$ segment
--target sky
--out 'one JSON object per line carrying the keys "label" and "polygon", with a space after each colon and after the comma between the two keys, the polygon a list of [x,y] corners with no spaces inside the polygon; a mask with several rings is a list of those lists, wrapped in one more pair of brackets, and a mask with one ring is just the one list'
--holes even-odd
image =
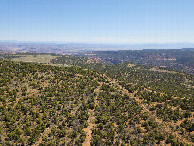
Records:
{"label": "sky", "polygon": [[194,0],[0,0],[0,40],[34,41],[74,43],[91,43],[114,44],[154,43],[178,43],[185,42],[194,43]]}

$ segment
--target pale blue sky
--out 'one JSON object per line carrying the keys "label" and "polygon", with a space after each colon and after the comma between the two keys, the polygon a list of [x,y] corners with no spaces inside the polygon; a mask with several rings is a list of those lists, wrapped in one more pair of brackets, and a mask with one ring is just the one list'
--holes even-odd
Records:
{"label": "pale blue sky", "polygon": [[74,42],[79,43],[117,43],[121,44],[140,43],[165,43],[188,42],[194,43],[194,0],[0,0],[0,40],[36,41],[52,41],[68,43]]}

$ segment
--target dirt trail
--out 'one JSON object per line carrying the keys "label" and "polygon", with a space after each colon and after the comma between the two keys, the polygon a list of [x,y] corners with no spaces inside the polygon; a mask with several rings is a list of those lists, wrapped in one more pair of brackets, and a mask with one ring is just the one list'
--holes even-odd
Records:
{"label": "dirt trail", "polygon": [[[86,138],[84,142],[83,141],[83,146],[90,146],[90,142],[92,137],[92,130],[95,126],[97,124],[94,124],[95,119],[94,114],[94,110],[95,109],[89,111],[89,113],[90,115],[87,121],[88,125],[89,123],[88,127],[83,129],[84,132],[85,130],[86,134]],[[98,94],[96,96],[94,99],[94,103],[96,107],[97,103],[97,99],[99,95],[100,89],[103,83],[100,82],[99,84],[101,84],[93,91]]]}
{"label": "dirt trail", "polygon": [[84,146],[90,146],[90,142],[92,135],[92,130],[91,130],[95,125],[96,124],[93,124],[93,120],[94,122],[95,118],[93,115],[91,115],[92,114],[95,112],[91,110],[91,112],[89,113],[91,113],[89,118],[88,119],[87,121],[89,125],[88,126],[88,127],[83,129],[86,133],[86,138],[84,142],[83,143]]}
{"label": "dirt trail", "polygon": [[50,128],[46,128],[42,134],[41,132],[41,135],[38,141],[34,142],[36,143],[31,146],[36,146],[40,144],[42,141],[42,137],[45,136],[49,136],[47,135],[51,132],[51,128],[49,127]]}

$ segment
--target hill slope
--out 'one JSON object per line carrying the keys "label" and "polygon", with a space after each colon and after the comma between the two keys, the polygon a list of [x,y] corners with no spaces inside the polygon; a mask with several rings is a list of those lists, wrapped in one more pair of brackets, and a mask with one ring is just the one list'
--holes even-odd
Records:
{"label": "hill slope", "polygon": [[[162,143],[178,145],[179,144],[192,144],[193,132],[193,122],[192,124],[193,108],[192,95],[188,94],[188,106],[185,106],[178,102],[181,100],[186,105],[186,101],[181,97],[169,96],[169,94],[158,91],[153,91],[145,86],[135,83],[135,79],[130,81],[128,77],[137,77],[136,73],[126,74],[124,78],[115,71],[113,77],[113,71],[117,68],[106,68],[111,72],[101,70],[102,73],[78,67],[61,67],[31,63],[27,63],[7,61],[1,61],[0,64],[0,121],[0,143],[6,145],[11,144],[16,145],[20,144],[29,145],[97,145],[120,145],[118,144],[145,145],[158,144]],[[142,72],[143,74],[143,68],[140,68]]]}

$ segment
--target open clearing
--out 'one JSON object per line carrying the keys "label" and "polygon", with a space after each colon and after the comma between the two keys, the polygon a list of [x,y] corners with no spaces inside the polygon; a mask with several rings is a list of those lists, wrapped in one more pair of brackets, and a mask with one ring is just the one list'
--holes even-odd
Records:
{"label": "open clearing", "polygon": [[133,67],[137,65],[129,63],[127,66],[128,67]]}
{"label": "open clearing", "polygon": [[19,61],[26,62],[34,62],[38,63],[51,64],[51,60],[57,58],[55,57],[59,57],[60,56],[45,55],[26,55],[18,58],[14,58],[10,60],[15,61],[21,62]]}
{"label": "open clearing", "polygon": [[178,72],[173,71],[163,70],[162,70],[154,67],[149,69],[151,71],[161,72],[172,73],[174,74]]}

